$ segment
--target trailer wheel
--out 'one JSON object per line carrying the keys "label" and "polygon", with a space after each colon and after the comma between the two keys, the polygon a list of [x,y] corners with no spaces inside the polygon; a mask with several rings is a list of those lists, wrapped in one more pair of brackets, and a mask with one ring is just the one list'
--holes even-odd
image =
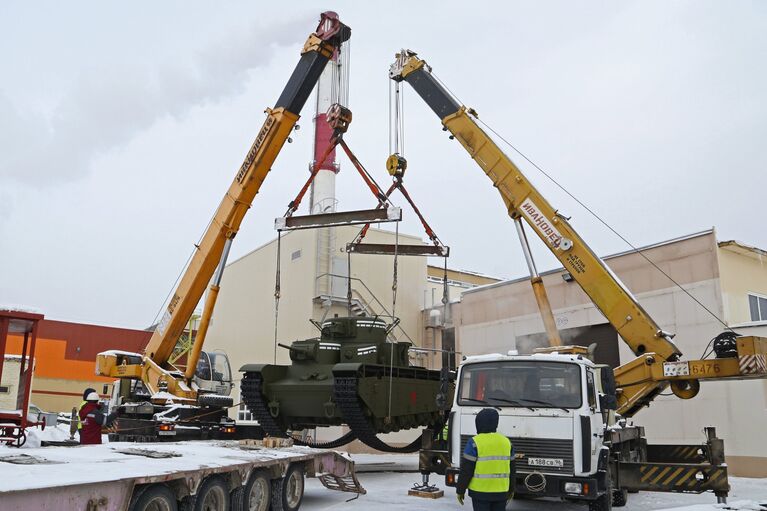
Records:
{"label": "trailer wheel", "polygon": [[272,480],[272,488],[271,511],[297,511],[302,501],[304,493],[304,470],[302,465],[298,464],[294,464],[289,467],[285,477],[280,479]]}
{"label": "trailer wheel", "polygon": [[612,507],[622,507],[627,504],[628,496],[628,491],[625,489],[614,489],[612,496]]}
{"label": "trailer wheel", "polygon": [[224,480],[219,476],[212,476],[205,479],[197,493],[194,510],[197,511],[229,511],[230,507],[230,497],[229,492]]}
{"label": "trailer wheel", "polygon": [[135,494],[129,507],[129,511],[178,511],[177,502],[175,496],[171,490],[163,484],[154,484]]}
{"label": "trailer wheel", "polygon": [[232,511],[268,511],[270,504],[271,483],[266,475],[260,471],[253,471],[242,491],[239,503],[232,501]]}

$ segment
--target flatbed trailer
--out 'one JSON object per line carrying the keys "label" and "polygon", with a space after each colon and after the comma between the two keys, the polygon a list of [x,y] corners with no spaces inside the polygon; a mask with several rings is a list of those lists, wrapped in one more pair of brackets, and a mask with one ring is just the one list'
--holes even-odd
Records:
{"label": "flatbed trailer", "polygon": [[99,511],[133,511],[191,509],[219,509],[223,511],[246,509],[292,511],[299,508],[303,496],[304,476],[317,477],[329,489],[365,494],[364,490],[356,479],[354,462],[336,452],[299,447],[266,448],[253,442],[217,441],[171,443],[118,443],[72,447],[48,447],[20,450],[0,449],[0,500],[3,509],[18,511],[45,509],[57,509]]}

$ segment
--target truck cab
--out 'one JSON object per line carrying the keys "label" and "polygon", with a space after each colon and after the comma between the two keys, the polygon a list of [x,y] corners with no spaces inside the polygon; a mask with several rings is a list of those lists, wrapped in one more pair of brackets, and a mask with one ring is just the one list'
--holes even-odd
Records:
{"label": "truck cab", "polygon": [[451,468],[447,468],[447,483],[454,484],[463,451],[468,440],[476,434],[475,417],[483,408],[495,408],[499,414],[498,432],[505,435],[511,440],[516,462],[515,493],[541,497],[555,497],[591,501],[606,493],[609,484],[606,480],[608,448],[603,445],[606,420],[610,417],[600,384],[600,368],[583,354],[541,353],[521,356],[511,351],[509,355],[494,354],[466,357],[459,370],[453,406],[449,421],[449,452]]}

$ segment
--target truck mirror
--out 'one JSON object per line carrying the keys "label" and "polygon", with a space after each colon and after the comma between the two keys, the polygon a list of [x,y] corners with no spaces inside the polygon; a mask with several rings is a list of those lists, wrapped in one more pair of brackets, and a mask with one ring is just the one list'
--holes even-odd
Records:
{"label": "truck mirror", "polygon": [[600,381],[603,393],[600,397],[600,405],[603,410],[615,410],[618,408],[617,397],[617,389],[613,369],[606,365],[600,365],[599,368]]}

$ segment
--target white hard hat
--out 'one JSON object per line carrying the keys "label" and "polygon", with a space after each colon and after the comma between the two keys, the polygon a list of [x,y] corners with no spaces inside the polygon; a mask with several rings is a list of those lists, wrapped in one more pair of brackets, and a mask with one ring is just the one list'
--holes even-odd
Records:
{"label": "white hard hat", "polygon": [[98,393],[96,392],[91,392],[87,395],[86,400],[87,401],[99,401],[100,398]]}

